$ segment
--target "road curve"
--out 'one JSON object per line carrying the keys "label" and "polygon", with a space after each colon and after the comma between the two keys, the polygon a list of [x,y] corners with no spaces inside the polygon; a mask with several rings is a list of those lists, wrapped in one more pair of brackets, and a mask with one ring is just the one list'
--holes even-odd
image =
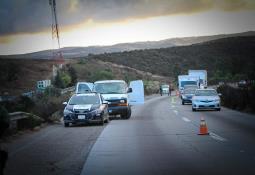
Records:
{"label": "road curve", "polygon": [[[132,117],[128,120],[114,120],[104,129],[91,150],[81,173],[81,175],[101,174],[122,175],[129,175],[172,174],[176,175],[183,174],[187,175],[192,174],[204,174],[208,175],[225,174],[238,175],[242,174],[249,175],[255,175],[255,116],[238,112],[223,108],[221,112],[215,111],[210,111],[192,112],[190,105],[181,105],[180,100],[176,97],[158,96],[153,98],[148,99],[144,105],[133,107]],[[206,136],[197,135],[199,130],[200,120],[201,116],[205,118],[210,134]]]}

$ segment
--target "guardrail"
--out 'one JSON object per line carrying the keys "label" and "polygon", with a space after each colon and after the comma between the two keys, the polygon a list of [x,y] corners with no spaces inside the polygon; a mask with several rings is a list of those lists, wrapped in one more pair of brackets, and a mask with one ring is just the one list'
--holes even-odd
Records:
{"label": "guardrail", "polygon": [[71,86],[73,87],[66,88],[61,90],[61,94],[64,94],[69,92],[73,92],[75,90],[75,86]]}
{"label": "guardrail", "polygon": [[10,129],[16,129],[17,127],[17,121],[23,119],[28,118],[31,114],[24,112],[12,112],[14,113],[9,113],[10,119]]}

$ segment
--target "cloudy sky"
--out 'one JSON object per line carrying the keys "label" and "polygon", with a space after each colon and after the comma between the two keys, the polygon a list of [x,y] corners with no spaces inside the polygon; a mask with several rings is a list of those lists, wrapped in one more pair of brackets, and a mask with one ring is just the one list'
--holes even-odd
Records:
{"label": "cloudy sky", "polygon": [[[234,33],[255,30],[255,0],[56,0],[57,4],[57,13],[60,29],[60,39],[61,47],[74,46],[109,45],[119,43],[141,41],[153,41],[176,37],[195,36]],[[56,47],[55,42],[52,42],[51,31],[52,18],[50,9],[49,0],[0,0],[0,54],[12,54],[32,52]]]}

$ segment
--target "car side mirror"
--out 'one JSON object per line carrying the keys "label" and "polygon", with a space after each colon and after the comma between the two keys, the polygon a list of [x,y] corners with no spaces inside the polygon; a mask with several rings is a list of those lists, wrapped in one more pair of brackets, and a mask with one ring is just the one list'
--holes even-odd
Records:
{"label": "car side mirror", "polygon": [[128,93],[132,93],[132,88],[128,88],[127,94]]}
{"label": "car side mirror", "polygon": [[61,104],[66,105],[67,105],[67,102],[64,102]]}

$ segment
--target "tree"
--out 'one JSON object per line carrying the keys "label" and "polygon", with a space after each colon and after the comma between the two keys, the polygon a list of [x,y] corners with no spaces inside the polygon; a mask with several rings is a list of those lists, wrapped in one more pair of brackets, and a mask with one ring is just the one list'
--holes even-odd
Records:
{"label": "tree", "polygon": [[57,73],[53,82],[53,85],[54,83],[55,87],[60,88],[64,88],[64,83],[61,77],[61,75],[60,71],[57,71]]}
{"label": "tree", "polygon": [[75,85],[77,82],[77,74],[75,69],[71,66],[68,68],[68,72],[71,78],[71,85]]}

